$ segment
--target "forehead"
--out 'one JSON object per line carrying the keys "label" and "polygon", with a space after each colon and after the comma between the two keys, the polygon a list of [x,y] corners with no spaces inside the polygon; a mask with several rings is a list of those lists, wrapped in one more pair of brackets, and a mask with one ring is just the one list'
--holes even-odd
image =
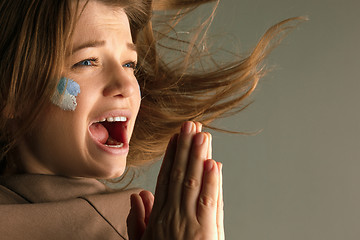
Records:
{"label": "forehead", "polygon": [[97,1],[90,1],[85,5],[80,5],[80,11],[78,20],[76,23],[74,31],[73,40],[75,42],[90,40],[95,37],[102,37],[107,35],[117,33],[123,39],[131,40],[131,33],[128,18],[122,7],[109,6]]}

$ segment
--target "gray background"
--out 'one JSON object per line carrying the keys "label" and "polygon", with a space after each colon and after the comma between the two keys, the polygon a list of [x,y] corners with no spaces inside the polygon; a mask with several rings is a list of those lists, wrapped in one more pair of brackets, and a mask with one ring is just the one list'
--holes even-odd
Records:
{"label": "gray background", "polygon": [[[235,37],[240,44],[235,47],[246,53],[257,41],[268,27],[286,18],[296,16],[308,16],[311,20],[302,24],[286,38],[282,44],[268,57],[268,64],[275,68],[263,79],[252,98],[255,102],[247,109],[234,117],[219,121],[215,125],[241,131],[263,131],[255,136],[244,136],[214,133],[214,158],[224,163],[225,218],[226,239],[263,240],[317,240],[360,239],[360,164],[358,159],[360,155],[360,113],[359,108],[360,96],[359,65],[360,48],[358,44],[360,40],[360,1],[351,0],[223,0],[219,6],[213,26],[213,33],[230,34]],[[149,189],[153,189],[159,164],[155,164],[147,175],[138,179]],[[229,40],[229,48],[234,47],[232,36]]]}

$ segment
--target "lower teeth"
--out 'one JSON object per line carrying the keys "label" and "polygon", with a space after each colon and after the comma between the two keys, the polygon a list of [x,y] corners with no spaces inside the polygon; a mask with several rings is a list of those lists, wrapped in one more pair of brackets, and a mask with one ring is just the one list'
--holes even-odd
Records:
{"label": "lower teeth", "polygon": [[108,147],[119,148],[123,147],[124,144],[115,140],[110,137],[109,138],[106,143],[107,144],[103,144]]}
{"label": "lower teeth", "polygon": [[125,144],[121,143],[117,145],[112,145],[104,144],[105,146],[115,148],[119,148],[123,147],[123,145]]}

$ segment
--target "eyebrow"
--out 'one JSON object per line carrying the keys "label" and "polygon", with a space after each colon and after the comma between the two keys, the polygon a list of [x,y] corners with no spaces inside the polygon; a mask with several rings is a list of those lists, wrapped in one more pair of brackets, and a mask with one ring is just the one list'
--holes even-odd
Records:
{"label": "eyebrow", "polygon": [[128,43],[127,45],[128,49],[132,50],[137,52],[137,48],[135,44],[133,43]]}
{"label": "eyebrow", "polygon": [[[97,40],[93,41],[86,42],[80,45],[75,47],[72,51],[72,55],[73,54],[78,51],[86,48],[99,47],[104,46],[106,43],[107,42],[103,40],[99,41],[95,41]],[[136,45],[132,43],[128,43],[127,45],[128,49],[132,50],[133,51],[137,52],[137,50]]]}
{"label": "eyebrow", "polygon": [[85,48],[98,47],[104,46],[106,42],[104,40],[100,41],[95,41],[97,40],[93,41],[86,42],[80,45],[75,47],[72,51],[72,55],[73,54],[76,52]]}

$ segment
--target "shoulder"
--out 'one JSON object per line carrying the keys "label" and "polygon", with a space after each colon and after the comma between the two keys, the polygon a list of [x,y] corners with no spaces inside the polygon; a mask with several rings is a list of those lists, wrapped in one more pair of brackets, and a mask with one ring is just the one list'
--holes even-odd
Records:
{"label": "shoulder", "polygon": [[2,235],[2,239],[23,239],[25,235],[31,239],[48,239],[54,237],[54,233],[57,233],[57,239],[127,239],[127,226],[126,221],[130,208],[130,198],[131,194],[140,192],[142,189],[134,189],[122,191],[117,191],[109,193],[91,194],[71,199],[52,202],[25,204],[10,204],[16,198],[10,190],[0,185],[0,199],[5,199],[9,198],[8,202],[1,204],[0,209],[1,214],[0,219],[2,223],[0,227],[0,231]]}
{"label": "shoulder", "polygon": [[[74,228],[79,239],[127,239],[127,233],[126,220],[130,210],[130,196],[135,193],[139,193],[142,189],[117,190],[110,190],[96,180],[86,179],[70,179],[53,176],[29,176],[24,175],[4,178],[0,178],[0,210],[1,214],[0,219],[2,223],[0,227],[0,231],[3,237],[0,239],[23,239],[24,233],[31,239],[45,239],[52,236],[54,232],[61,232],[58,239],[73,239]],[[16,230],[22,229],[21,233]]]}

